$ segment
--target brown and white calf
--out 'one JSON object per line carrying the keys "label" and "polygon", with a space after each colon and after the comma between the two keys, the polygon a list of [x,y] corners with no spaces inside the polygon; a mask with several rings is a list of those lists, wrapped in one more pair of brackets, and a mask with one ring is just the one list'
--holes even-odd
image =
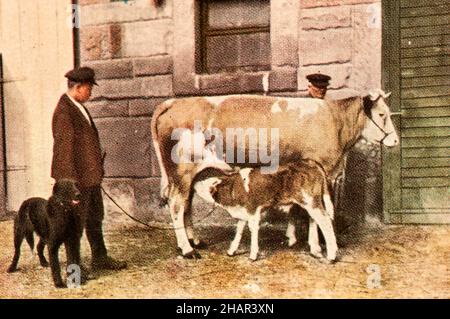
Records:
{"label": "brown and white calf", "polygon": [[[234,255],[239,246],[244,228],[247,222],[251,233],[251,240],[250,259],[256,260],[259,252],[258,237],[259,226],[262,212],[271,207],[278,207],[285,208],[297,204],[308,212],[311,222],[317,223],[325,237],[327,252],[327,260],[332,261],[336,260],[337,246],[332,223],[334,216],[334,211],[328,188],[326,175],[321,165],[312,160],[303,160],[282,166],[273,174],[262,174],[260,168],[242,168],[237,171],[217,173],[218,169],[207,169],[200,172],[195,179],[194,190],[201,197],[207,201],[215,203],[227,210],[234,218],[239,219],[234,240],[232,242],[228,251],[228,255]],[[316,237],[318,232],[309,232],[309,243],[313,256],[322,257],[321,248]]]}

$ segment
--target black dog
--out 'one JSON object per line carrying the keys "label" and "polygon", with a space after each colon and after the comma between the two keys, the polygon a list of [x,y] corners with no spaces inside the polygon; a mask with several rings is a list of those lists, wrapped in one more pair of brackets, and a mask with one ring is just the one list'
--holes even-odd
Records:
{"label": "black dog", "polygon": [[14,224],[14,239],[15,253],[8,272],[13,272],[17,270],[17,266],[20,255],[20,248],[23,240],[25,237],[32,250],[34,247],[34,241],[33,232],[36,232],[40,238],[37,248],[40,264],[45,267],[49,265],[43,253],[46,244],[48,249],[51,271],[55,287],[59,288],[68,287],[63,281],[61,275],[58,253],[61,244],[65,244],[67,260],[67,265],[75,264],[80,266],[80,241],[83,229],[80,200],[81,194],[73,180],[63,179],[54,184],[52,195],[48,201],[42,198],[31,198],[23,202],[16,217]]}

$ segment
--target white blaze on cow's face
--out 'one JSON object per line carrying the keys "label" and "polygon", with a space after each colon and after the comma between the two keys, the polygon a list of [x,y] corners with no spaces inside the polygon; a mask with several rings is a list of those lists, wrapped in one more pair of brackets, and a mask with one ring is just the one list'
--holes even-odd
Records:
{"label": "white blaze on cow's face", "polygon": [[384,146],[392,147],[398,145],[399,141],[399,138],[391,119],[391,115],[390,110],[385,101],[389,97],[391,93],[384,93],[381,89],[369,94],[370,99],[373,104],[370,111],[372,120],[367,118],[365,127],[362,132],[362,136],[368,141],[373,143],[382,142]]}

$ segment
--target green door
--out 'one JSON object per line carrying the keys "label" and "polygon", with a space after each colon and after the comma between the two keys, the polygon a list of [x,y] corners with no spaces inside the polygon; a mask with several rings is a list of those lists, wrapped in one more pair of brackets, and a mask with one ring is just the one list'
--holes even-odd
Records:
{"label": "green door", "polygon": [[383,192],[385,221],[389,223],[450,223],[450,66],[450,5],[448,0],[401,0],[399,1],[383,1],[383,80],[385,89],[393,92],[390,102],[394,123],[401,136],[400,147],[383,150]]}

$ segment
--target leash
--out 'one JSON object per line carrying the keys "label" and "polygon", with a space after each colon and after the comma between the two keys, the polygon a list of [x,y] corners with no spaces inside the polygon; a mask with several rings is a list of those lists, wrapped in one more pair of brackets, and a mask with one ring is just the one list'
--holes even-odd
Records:
{"label": "leash", "polygon": [[[120,209],[122,213],[132,220],[147,227],[151,229],[164,230],[172,230],[181,229],[183,228],[167,227],[166,227],[151,225],[140,220],[136,218],[127,212],[121,207],[103,187],[104,186],[99,186],[102,188],[101,189],[108,199],[110,199],[114,204],[116,206]],[[210,216],[215,210],[217,206],[214,204],[212,208],[210,210],[199,222],[203,221],[204,220]]]}

